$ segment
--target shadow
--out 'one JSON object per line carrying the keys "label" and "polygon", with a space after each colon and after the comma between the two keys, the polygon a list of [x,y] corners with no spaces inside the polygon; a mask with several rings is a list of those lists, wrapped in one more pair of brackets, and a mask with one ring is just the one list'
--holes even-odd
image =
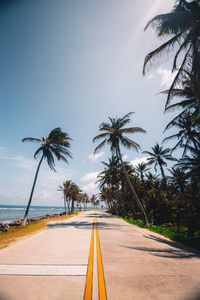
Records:
{"label": "shadow", "polygon": [[[81,222],[71,221],[73,222],[69,222],[63,223],[65,222],[53,223],[49,223],[47,226],[47,228],[52,229],[61,228],[74,227],[78,229],[87,229],[91,230],[92,228],[92,224],[94,223],[90,222],[80,221]],[[104,222],[98,222],[98,229],[108,230],[108,229],[110,230],[118,228],[121,225],[115,224],[108,224]]]}
{"label": "shadow", "polygon": [[194,257],[195,256],[199,258],[200,258],[200,254],[199,251],[192,248],[188,246],[186,246],[178,242],[170,240],[171,239],[167,239],[157,236],[155,236],[150,234],[148,235],[144,235],[145,238],[153,240],[159,243],[165,244],[169,246],[175,248],[180,250],[178,251],[184,251],[188,253],[192,253]]}
{"label": "shadow", "polygon": [[199,288],[197,292],[196,290],[193,294],[194,295],[191,295],[188,299],[188,297],[183,300],[200,300],[200,290]]}
{"label": "shadow", "polygon": [[88,218],[92,218],[96,217],[97,219],[100,218],[104,218],[106,219],[111,218],[109,219],[113,218],[109,215],[105,214],[97,214],[99,215],[92,214],[88,214],[87,216]]}
{"label": "shadow", "polygon": [[1,291],[0,296],[0,300],[12,300],[10,296]]}
{"label": "shadow", "polygon": [[166,258],[180,258],[184,259],[193,258],[195,257],[200,258],[200,254],[196,251],[193,249],[176,242],[152,235],[143,235],[145,238],[153,240],[161,244],[165,244],[169,246],[168,248],[163,249],[159,248],[147,247],[140,247],[124,246],[120,246],[122,247],[131,249],[135,250],[148,252],[152,255],[161,257]]}
{"label": "shadow", "polygon": [[151,254],[155,256],[166,258],[192,258],[196,256],[194,253],[188,253],[180,252],[180,250],[178,249],[169,249],[171,248],[162,249],[146,247],[134,247],[126,246],[122,246],[120,247],[127,248],[134,250],[149,252]]}

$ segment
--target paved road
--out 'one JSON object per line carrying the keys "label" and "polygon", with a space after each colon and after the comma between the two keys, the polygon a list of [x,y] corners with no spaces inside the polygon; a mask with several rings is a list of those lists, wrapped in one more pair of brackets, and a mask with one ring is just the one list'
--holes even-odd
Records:
{"label": "paved road", "polygon": [[[0,251],[0,300],[56,300],[60,299],[73,300],[83,300],[85,287],[93,284],[93,300],[97,300],[99,289],[103,291],[101,300],[107,300],[103,290],[104,282],[102,278],[104,274],[108,300],[157,299],[194,300],[200,299],[200,258],[198,254],[183,247],[159,235],[126,223],[118,218],[114,218],[102,212],[96,212],[96,218],[93,212],[86,212],[62,222],[55,222],[49,225],[48,229],[41,232],[9,247],[4,250]],[[92,243],[94,247],[94,259],[89,259],[89,266],[93,268],[93,282],[90,282],[88,272],[88,258],[92,256]],[[98,289],[98,277],[102,279]],[[100,240],[98,244],[98,231]],[[93,226],[93,222],[99,224]],[[93,232],[93,240],[90,239]],[[103,262],[103,269],[101,263],[101,258]]]}

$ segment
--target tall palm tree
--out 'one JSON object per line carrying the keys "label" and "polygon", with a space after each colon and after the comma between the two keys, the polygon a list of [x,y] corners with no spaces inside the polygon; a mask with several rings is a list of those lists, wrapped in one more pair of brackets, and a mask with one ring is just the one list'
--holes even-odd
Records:
{"label": "tall palm tree", "polygon": [[168,148],[165,149],[157,143],[154,147],[152,147],[153,152],[145,151],[142,152],[149,155],[148,159],[147,157],[148,165],[152,165],[154,164],[155,171],[157,171],[157,166],[159,166],[163,179],[164,184],[166,184],[166,177],[164,171],[164,166],[167,166],[167,164],[165,160],[176,161],[177,161],[177,159],[171,156],[171,150]]}
{"label": "tall palm tree", "polygon": [[184,156],[191,145],[192,144],[197,150],[198,145],[200,142],[199,138],[200,134],[198,130],[199,125],[194,119],[193,121],[192,115],[188,113],[179,117],[178,119],[174,120],[173,120],[166,126],[165,131],[170,128],[175,127],[180,130],[177,133],[165,138],[163,141],[164,142],[174,139],[178,139],[178,141],[174,147],[172,148],[172,152],[173,151],[178,148],[184,148],[182,156]]}
{"label": "tall palm tree", "polygon": [[77,187],[75,183],[70,180],[65,180],[67,181],[63,182],[63,186],[59,186],[58,192],[59,191],[61,191],[62,192],[64,197],[64,202],[65,212],[66,214],[66,204],[67,202],[68,212],[72,211],[71,210],[71,209],[70,205],[72,200],[72,195],[75,188],[76,190],[76,186]]}
{"label": "tall palm tree", "polygon": [[145,163],[144,162],[140,163],[135,167],[136,172],[140,175],[140,178],[142,182],[144,187],[145,187],[144,174],[146,172],[150,170],[151,169],[147,167],[149,166]]}
{"label": "tall palm tree", "polygon": [[58,159],[56,160],[61,160],[65,162],[66,163],[68,163],[67,157],[73,158],[72,157],[72,156],[69,150],[68,150],[70,147],[70,143],[71,139],[68,134],[64,132],[59,127],[52,130],[47,137],[37,138],[28,137],[23,139],[22,142],[30,142],[39,143],[41,144],[39,148],[35,152],[34,156],[35,160],[41,153],[41,157],[37,168],[32,187],[28,203],[22,223],[22,225],[25,225],[27,221],[29,210],[31,203],[35,186],[40,168],[43,160],[46,159],[48,165],[52,170],[56,171],[55,168],[55,163],[54,156]]}
{"label": "tall palm tree", "polygon": [[177,191],[185,192],[183,191],[185,190],[187,181],[184,171],[179,168],[174,168],[173,166],[171,170],[169,170],[169,171],[171,175],[172,176],[168,176],[169,180],[170,183],[174,186]]}
{"label": "tall palm tree", "polygon": [[119,181],[120,173],[120,165],[119,160],[116,156],[112,155],[108,162],[101,162],[104,166],[105,167],[103,171],[98,174],[98,181],[100,189],[103,187],[107,186],[108,187],[112,187],[118,185],[120,180]]}
{"label": "tall palm tree", "polygon": [[200,145],[198,149],[191,147],[190,148],[190,152],[192,153],[192,157],[186,156],[182,158],[181,159],[177,165],[179,167],[184,171],[187,171],[186,175],[188,176],[186,177],[195,177],[198,179],[198,183],[200,186],[199,182],[200,176]]}
{"label": "tall palm tree", "polygon": [[128,149],[135,149],[137,152],[140,147],[136,142],[130,139],[126,136],[127,134],[140,133],[145,133],[145,130],[139,127],[124,127],[129,123],[130,123],[133,112],[131,112],[120,118],[113,118],[109,117],[110,123],[102,123],[99,128],[100,133],[94,137],[93,142],[95,142],[104,139],[95,149],[94,153],[101,149],[104,145],[108,144],[110,145],[110,149],[113,154],[117,156],[121,164],[125,178],[132,194],[142,213],[144,217],[144,220],[147,226],[149,225],[148,219],[146,213],[142,204],[135,190],[127,173],[122,156],[120,147],[121,145]]}
{"label": "tall palm tree", "polygon": [[[165,55],[169,56],[173,51],[174,53],[172,72],[177,71],[177,73],[169,90],[166,106],[170,100],[172,90],[180,85],[180,83],[188,76],[185,74],[192,74],[195,79],[196,77],[195,93],[200,106],[200,90],[199,86],[200,76],[200,51],[199,47],[200,29],[200,6],[199,1],[193,1],[189,3],[185,0],[176,1],[173,9],[168,13],[158,15],[150,20],[145,28],[145,30],[150,26],[154,28],[157,32],[158,37],[170,38],[160,46],[148,54],[145,59],[143,71],[144,74],[153,64]],[[178,63],[180,67],[177,67]]]}

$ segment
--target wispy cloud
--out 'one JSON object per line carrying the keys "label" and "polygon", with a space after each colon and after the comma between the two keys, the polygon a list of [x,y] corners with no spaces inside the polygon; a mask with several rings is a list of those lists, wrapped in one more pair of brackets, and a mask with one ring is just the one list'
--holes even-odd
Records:
{"label": "wispy cloud", "polygon": [[0,153],[0,159],[5,160],[11,161],[15,163],[16,165],[17,166],[21,168],[28,169],[33,169],[37,163],[33,159],[29,159],[25,157],[20,155],[16,156],[1,155]]}
{"label": "wispy cloud", "polygon": [[94,183],[90,182],[90,183],[82,187],[81,186],[82,191],[90,195],[95,194],[99,193],[98,192],[97,185]]}
{"label": "wispy cloud", "polygon": [[99,152],[101,153],[92,154],[94,153],[89,154],[87,158],[89,159],[87,160],[90,160],[92,162],[97,162],[99,159],[100,158],[106,153],[104,152]]}
{"label": "wispy cloud", "polygon": [[149,158],[145,156],[144,157],[140,157],[133,159],[130,163],[134,166],[132,167],[136,167],[139,163],[146,163],[147,162],[147,158]]}
{"label": "wispy cloud", "polygon": [[91,173],[86,173],[85,175],[81,177],[81,181],[85,182],[89,182],[87,184],[81,187],[82,190],[90,195],[95,194],[98,192],[97,186],[96,181],[97,183],[97,177],[99,173],[100,172],[89,172]]}
{"label": "wispy cloud", "polygon": [[176,72],[172,73],[170,70],[160,67],[157,70],[157,74],[159,74],[161,79],[161,83],[160,83],[162,87],[167,88],[169,88],[173,81],[176,75]]}
{"label": "wispy cloud", "polygon": [[2,155],[6,152],[7,148],[3,146],[0,146],[0,155]]}
{"label": "wispy cloud", "polygon": [[79,179],[81,179],[81,181],[85,181],[85,182],[89,181],[94,182],[97,180],[97,175],[98,177],[99,172],[89,172],[91,173],[87,173]]}

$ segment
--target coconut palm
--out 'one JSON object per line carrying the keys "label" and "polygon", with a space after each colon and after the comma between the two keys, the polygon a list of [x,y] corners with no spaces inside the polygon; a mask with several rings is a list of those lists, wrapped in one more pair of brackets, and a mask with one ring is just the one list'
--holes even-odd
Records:
{"label": "coconut palm", "polygon": [[184,148],[182,156],[186,156],[185,155],[190,146],[192,145],[197,149],[198,145],[200,142],[199,137],[200,133],[198,130],[199,124],[195,121],[197,120],[193,120],[192,115],[188,113],[179,117],[178,119],[174,120],[173,120],[166,126],[165,131],[173,127],[179,129],[178,133],[177,133],[165,138],[163,141],[164,142],[175,139],[178,139],[178,141],[174,147],[172,148],[172,152],[173,151],[178,148]]}
{"label": "coconut palm", "polygon": [[171,170],[169,170],[169,171],[171,175],[172,176],[168,176],[169,182],[174,186],[177,191],[179,191],[184,192],[184,191],[186,187],[187,180],[185,174],[185,172],[179,168],[175,168],[173,166]]}
{"label": "coconut palm", "polygon": [[98,179],[99,187],[100,189],[106,186],[109,187],[115,186],[119,184],[120,170],[120,165],[119,160],[116,156],[112,155],[108,162],[101,162],[104,166],[105,167],[103,171],[98,174]]}
{"label": "coconut palm", "polygon": [[80,197],[82,204],[83,202],[84,209],[87,209],[87,204],[89,201],[89,196],[85,193],[81,194],[80,193]]}
{"label": "coconut palm", "polygon": [[[174,56],[172,72],[177,71],[177,73],[169,90],[166,106],[170,100],[172,90],[180,85],[187,76],[187,74],[192,74],[196,81],[195,94],[200,105],[200,91],[199,87],[200,75],[200,51],[199,47],[200,29],[200,6],[199,1],[193,1],[191,2],[183,0],[179,0],[175,2],[174,7],[170,13],[162,14],[156,16],[150,20],[145,28],[145,30],[150,26],[154,28],[157,32],[159,38],[168,37],[170,38],[160,46],[148,54],[145,59],[143,71],[144,74],[155,62],[161,60],[165,55],[169,56],[174,51]],[[177,67],[178,63],[180,67]]]}
{"label": "coconut palm", "polygon": [[144,217],[144,221],[148,227],[149,223],[143,206],[139,199],[137,194],[126,171],[126,170],[122,156],[120,146],[124,146],[127,149],[134,149],[137,151],[141,148],[137,143],[126,136],[127,134],[140,133],[145,133],[145,130],[139,127],[124,127],[129,123],[130,123],[133,112],[131,112],[120,118],[113,118],[109,117],[109,123],[102,123],[99,128],[100,133],[94,137],[93,142],[95,142],[104,139],[95,149],[94,153],[95,153],[107,144],[110,145],[110,149],[113,154],[117,156],[117,157],[121,163],[122,168],[124,175],[132,194],[140,209]]}
{"label": "coconut palm", "polygon": [[54,157],[65,162],[66,163],[68,163],[67,157],[73,158],[69,150],[70,146],[70,143],[71,139],[68,134],[64,132],[59,127],[52,130],[47,137],[37,138],[28,137],[23,139],[22,142],[30,142],[39,143],[41,144],[39,148],[35,152],[34,156],[35,160],[40,154],[42,156],[41,157],[37,168],[32,187],[28,203],[22,223],[22,226],[26,224],[30,206],[31,204],[32,199],[35,186],[40,168],[43,160],[46,160],[48,165],[52,170],[56,171],[55,168],[55,161]]}
{"label": "coconut palm", "polygon": [[93,205],[95,209],[98,204],[98,200],[96,196],[96,195],[93,194],[91,197],[90,201]]}
{"label": "coconut palm", "polygon": [[140,175],[140,178],[142,182],[144,187],[145,187],[144,174],[146,172],[150,170],[151,169],[147,167],[149,166],[145,163],[144,162],[140,163],[135,167],[136,172]]}
{"label": "coconut palm", "polygon": [[198,179],[198,183],[199,185],[200,173],[200,146],[198,149],[191,147],[189,147],[192,155],[191,157],[187,156],[183,157],[179,162],[177,165],[179,167],[184,171],[187,171],[186,175],[188,176],[186,177],[195,177]]}
{"label": "coconut palm", "polygon": [[63,194],[64,200],[65,214],[66,212],[66,204],[67,202],[68,212],[72,211],[71,210],[71,207],[72,195],[77,186],[76,185],[75,183],[70,180],[65,180],[67,181],[63,182],[63,186],[59,186],[58,192],[59,191],[61,191]]}
{"label": "coconut palm", "polygon": [[154,165],[154,168],[156,172],[157,170],[157,166],[159,166],[163,179],[164,184],[166,184],[166,177],[164,171],[164,166],[167,166],[167,164],[165,160],[176,161],[177,161],[177,159],[171,156],[171,149],[167,148],[165,149],[157,143],[154,147],[152,147],[153,152],[145,151],[142,152],[149,155],[148,156],[147,161],[148,165]]}

